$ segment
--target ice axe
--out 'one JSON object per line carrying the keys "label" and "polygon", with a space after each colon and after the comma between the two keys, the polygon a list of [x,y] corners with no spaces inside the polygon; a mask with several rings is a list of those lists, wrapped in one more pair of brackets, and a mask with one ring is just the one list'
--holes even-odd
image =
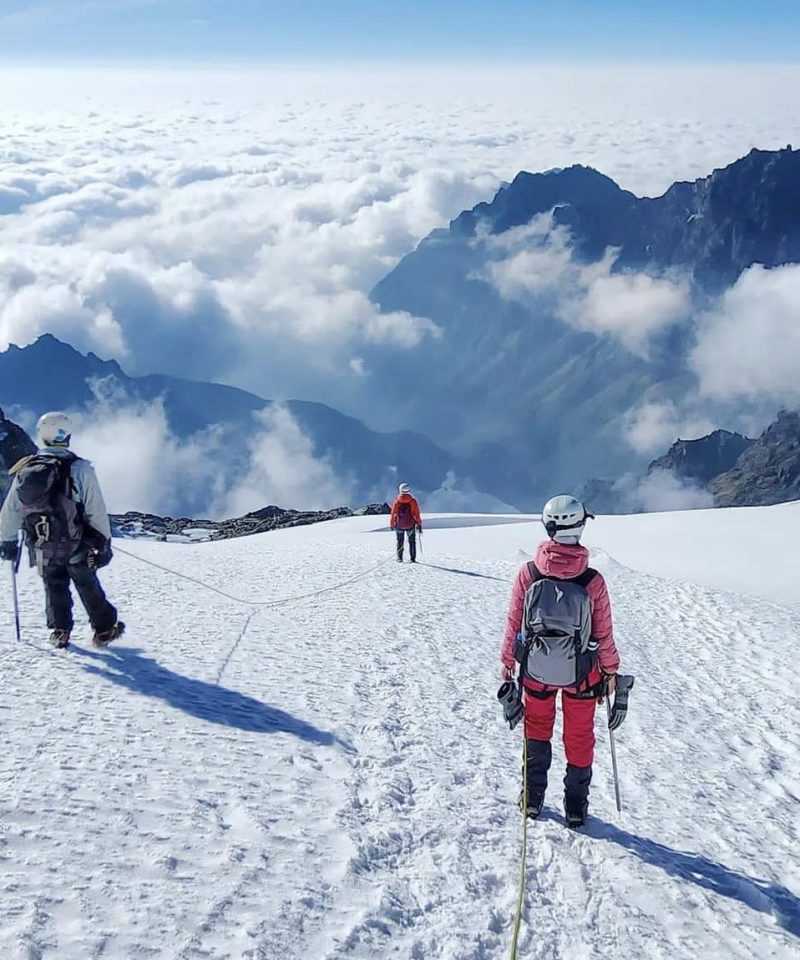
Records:
{"label": "ice axe", "polygon": [[606,693],[606,700],[613,773],[615,786],[616,807],[618,812],[622,811],[615,738],[615,732],[623,722],[627,713],[629,693],[633,686],[635,680],[634,676],[617,675],[614,693],[614,702],[612,707],[610,696]]}

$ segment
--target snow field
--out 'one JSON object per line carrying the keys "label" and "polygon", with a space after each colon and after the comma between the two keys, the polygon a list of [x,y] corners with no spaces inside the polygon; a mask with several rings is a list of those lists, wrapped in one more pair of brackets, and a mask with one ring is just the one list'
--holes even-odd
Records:
{"label": "snow field", "polygon": [[[41,584],[29,573],[19,583],[26,644],[17,645],[4,612],[0,640],[4,680],[0,702],[0,956],[14,958],[171,958],[489,960],[507,956],[516,900],[521,833],[516,801],[520,781],[521,731],[508,732],[495,699],[498,652],[510,586],[523,552],[533,552],[541,528],[525,521],[489,526],[474,518],[437,518],[424,535],[424,566],[385,564],[368,578],[315,600],[270,609],[246,608],[119,555],[102,577],[130,631],[106,651],[93,651],[81,613],[73,651],[49,651],[41,614]],[[681,549],[661,558],[668,580],[630,570],[604,551],[604,519],[593,531],[595,563],[609,580],[624,671],[637,675],[628,718],[617,736],[625,812],[615,811],[607,736],[600,718],[589,826],[583,833],[567,833],[559,816],[563,756],[557,739],[544,819],[531,825],[520,957],[544,958],[644,957],[795,958],[800,951],[798,707],[792,684],[799,637],[792,603],[780,605],[681,580]],[[189,546],[128,541],[126,549],[250,599],[288,597],[347,579],[390,555],[393,543],[376,518],[360,518],[233,541]],[[644,552],[648,528],[630,521],[630,550]],[[753,519],[751,535],[764,528],[763,514]]]}

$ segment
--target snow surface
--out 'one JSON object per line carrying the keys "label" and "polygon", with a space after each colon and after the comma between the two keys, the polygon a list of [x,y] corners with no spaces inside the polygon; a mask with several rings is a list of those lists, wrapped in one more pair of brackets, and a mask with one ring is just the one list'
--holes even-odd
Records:
{"label": "snow surface", "polygon": [[[0,958],[174,958],[486,960],[507,957],[517,892],[521,831],[517,801],[522,733],[505,729],[495,698],[499,647],[512,575],[540,538],[540,524],[520,518],[429,517],[422,566],[390,563],[338,591],[271,608],[248,608],[119,554],[102,578],[130,628],[107,652],[91,649],[86,621],[80,618],[73,650],[58,653],[46,647],[39,581],[28,571],[19,580],[25,644],[13,639],[9,603],[0,611],[0,643],[4,672],[0,713]],[[797,958],[800,954],[800,766],[796,682],[800,506],[599,520],[586,533],[594,561],[609,579],[624,670],[637,676],[629,716],[618,734],[624,812],[615,811],[607,735],[600,721],[589,825],[583,833],[567,832],[560,817],[561,746],[557,740],[545,819],[531,825],[520,958]],[[391,555],[391,539],[380,518],[363,517],[234,540],[188,545],[121,540],[117,546],[251,600],[284,598],[346,580]]]}

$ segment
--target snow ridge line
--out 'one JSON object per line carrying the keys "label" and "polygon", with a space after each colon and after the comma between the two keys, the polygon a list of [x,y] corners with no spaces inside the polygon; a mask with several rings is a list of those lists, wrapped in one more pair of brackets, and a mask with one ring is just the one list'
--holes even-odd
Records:
{"label": "snow ridge line", "polygon": [[350,578],[332,585],[307,593],[283,598],[276,600],[252,600],[230,594],[212,585],[198,579],[163,566],[115,545],[113,550],[177,578],[193,583],[234,602],[255,607],[266,608],[276,607],[316,597],[334,591],[363,579],[397,557],[395,552],[373,566]]}

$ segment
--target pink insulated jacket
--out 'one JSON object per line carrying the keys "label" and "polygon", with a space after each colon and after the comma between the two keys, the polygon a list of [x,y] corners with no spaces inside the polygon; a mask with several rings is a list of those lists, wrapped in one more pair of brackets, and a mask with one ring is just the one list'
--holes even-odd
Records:
{"label": "pink insulated jacket", "polygon": [[[592,612],[592,633],[599,645],[599,663],[602,670],[607,674],[617,673],[620,661],[614,640],[610,599],[604,577],[598,573],[587,586]],[[588,567],[588,550],[580,545],[562,544],[555,541],[544,541],[539,545],[534,563],[542,574],[564,579],[571,579],[583,573]],[[513,588],[501,653],[501,660],[504,665],[513,667],[515,663],[514,653],[517,636],[521,632],[525,595],[533,581],[527,563],[520,568]]]}

